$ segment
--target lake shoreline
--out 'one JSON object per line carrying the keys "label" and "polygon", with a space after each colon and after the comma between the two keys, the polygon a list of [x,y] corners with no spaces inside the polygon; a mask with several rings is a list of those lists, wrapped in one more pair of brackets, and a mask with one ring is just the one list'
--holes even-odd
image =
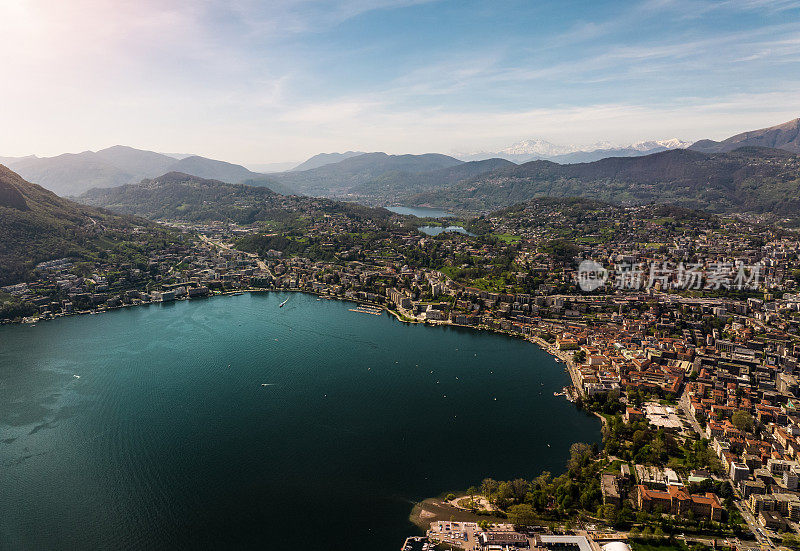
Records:
{"label": "lake shoreline", "polygon": [[[173,318],[180,318],[184,317],[184,309],[188,308],[199,313],[210,309],[211,312],[229,310],[237,310],[241,307],[251,312],[250,319],[253,319],[253,313],[256,317],[278,321],[277,326],[284,325],[280,320],[286,319],[286,314],[291,319],[293,311],[295,318],[300,315],[295,312],[302,312],[302,319],[306,320],[306,324],[316,325],[318,315],[314,312],[322,312],[344,310],[349,307],[334,307],[334,305],[329,305],[315,304],[314,297],[318,300],[337,300],[349,303],[367,305],[380,311],[385,310],[391,315],[395,316],[399,321],[404,321],[403,325],[414,323],[433,325],[453,325],[457,327],[468,327],[471,329],[482,329],[487,330],[491,333],[503,334],[506,336],[514,336],[518,339],[524,338],[522,335],[514,334],[484,326],[474,327],[436,321],[414,320],[410,320],[406,318],[400,313],[383,304],[373,304],[368,301],[363,301],[355,300],[349,297],[344,297],[332,296],[299,289],[245,289],[213,294],[209,298],[241,295],[245,293],[253,293],[253,297],[242,300],[220,301],[215,301],[196,305],[196,308],[187,303],[183,307],[171,308],[160,308],[147,311],[146,315],[138,314],[131,318],[131,310],[128,315],[116,316],[110,316],[108,322],[99,320],[90,323],[89,326],[125,326],[136,327],[146,331],[148,327],[161,326],[160,321],[164,315]],[[432,521],[431,514],[440,515],[442,519],[446,520],[449,516],[456,515],[460,518],[464,515],[464,520],[475,518],[479,520],[487,520],[491,522],[497,520],[501,520],[501,517],[485,516],[474,517],[472,512],[449,506],[447,503],[442,502],[441,497],[431,499],[423,499],[427,495],[435,494],[440,488],[458,487],[465,483],[461,481],[468,481],[483,476],[483,469],[481,468],[474,472],[460,473],[456,479],[452,477],[442,476],[434,476],[428,483],[427,491],[420,491],[411,489],[420,485],[412,481],[415,478],[423,478],[414,476],[410,477],[410,480],[404,480],[403,486],[398,486],[398,488],[406,488],[411,497],[403,507],[395,508],[391,518],[400,521],[413,521],[408,526],[406,535],[414,533],[419,530],[424,534],[426,528],[426,524]],[[531,373],[533,377],[537,377],[536,372],[542,372],[542,376],[550,380],[549,386],[551,386],[545,394],[549,397],[552,391],[556,389],[555,385],[559,385],[563,384],[563,376],[550,368],[552,367],[543,360],[541,355],[535,352],[531,355],[532,350],[525,355],[530,360],[523,362],[516,362],[517,381],[527,380],[527,373]],[[434,332],[422,331],[415,331],[417,337],[411,336],[414,342],[422,342],[427,341],[431,343],[430,351],[440,346],[448,346],[444,343],[450,342],[454,339],[469,339],[480,338],[474,331],[466,332],[456,331],[446,332],[442,332],[437,336]],[[339,323],[349,324],[347,320],[351,319],[360,327],[370,332],[369,328],[376,325],[372,319],[363,316],[349,317],[349,312],[344,312],[338,315],[346,317],[339,317]],[[584,427],[585,436],[580,437],[574,434],[566,440],[571,441],[576,439],[580,441],[593,441],[597,433],[596,426],[593,422],[589,427],[585,422],[581,422],[580,426]],[[70,370],[66,375],[71,377],[73,372],[81,375],[80,382],[74,382],[70,379],[69,385],[86,385],[91,384],[95,379],[89,371]],[[20,335],[27,335],[26,339],[37,339],[40,334],[45,335],[49,333],[62,333],[62,327],[49,327],[42,326],[39,330],[45,333],[34,333],[31,331],[19,332]],[[559,458],[562,453],[555,450],[544,450],[544,452],[551,452],[542,456],[541,461],[552,469],[554,463],[560,463]],[[514,472],[503,471],[503,467],[501,464],[497,472],[511,476],[516,472],[525,475],[534,476],[537,471],[528,474],[525,466],[518,465],[514,468]],[[267,298],[266,296],[259,298],[254,295],[258,294],[269,293],[271,292],[284,293],[299,293],[307,296],[305,297],[291,297],[291,295],[285,295]],[[262,390],[252,391],[249,388],[250,382],[248,382],[248,389],[245,396],[251,393],[256,393],[261,396],[263,392],[270,397],[270,401],[278,399],[278,394],[271,390],[267,391]],[[181,387],[185,384],[190,388],[202,389],[206,387],[202,384],[194,384],[191,379],[185,381],[181,375]],[[377,326],[382,326],[383,328],[377,331],[382,334],[389,329],[384,325],[393,325],[396,327],[403,327],[399,324],[388,323],[385,321],[377,320]],[[276,380],[271,378],[257,376],[253,385],[261,389],[260,384],[264,381],[273,382]],[[224,355],[219,359],[214,363],[223,367],[233,362],[227,356]],[[275,308],[276,304],[288,298],[289,300],[288,305],[290,308],[279,310]],[[69,324],[73,332],[78,332],[85,333],[85,328],[83,322],[77,326]],[[479,368],[484,366],[487,360],[483,359],[479,360],[476,358],[473,363],[475,367]],[[490,356],[489,361],[497,360],[496,348],[490,347],[486,350],[493,352]],[[530,395],[537,394],[539,387],[539,382],[533,382],[536,386],[532,389],[528,389]],[[526,347],[521,343],[514,345],[513,341],[509,341],[513,349],[523,349]],[[122,350],[130,347],[122,341],[118,340],[121,351]],[[155,323],[151,322],[145,322],[144,318],[149,319],[152,313],[156,319]],[[183,332],[188,336],[187,330],[197,336],[195,329],[187,328]],[[241,368],[237,367],[232,371],[225,370],[226,373],[239,373]],[[278,338],[272,339],[271,333],[268,339],[269,343],[275,342],[277,347]],[[226,335],[231,335],[240,331],[244,331],[244,329],[234,329],[234,332],[226,332]],[[361,375],[370,378],[375,376],[375,369],[373,365],[372,373],[368,375]],[[102,311],[122,310],[124,307],[109,308]],[[567,404],[553,398],[554,402],[561,402],[563,408],[567,408]],[[259,405],[259,410],[263,407],[271,407],[268,400],[264,406]],[[336,438],[348,438],[347,433],[343,433]],[[316,401],[314,407],[328,407],[326,406],[319,406],[323,403]],[[547,350],[541,343],[536,342],[542,350]],[[208,312],[200,321],[201,324],[208,317]],[[260,430],[257,425],[249,428],[252,430]],[[169,370],[159,370],[154,373],[165,373]],[[471,349],[467,354],[471,359],[473,355]],[[399,491],[402,492],[403,490],[393,489],[393,495]],[[327,388],[318,392],[331,392]],[[499,403],[506,403],[501,396]],[[369,364],[365,364],[362,368],[366,370]],[[195,316],[188,316],[188,319],[196,319]],[[503,345],[501,343],[495,343],[495,347]],[[56,352],[60,359],[62,352]],[[530,337],[525,339],[535,343]],[[439,371],[437,367],[431,366],[437,370],[437,378]],[[497,403],[487,401],[487,405]],[[201,411],[205,411],[206,406],[202,406]],[[457,418],[462,418],[460,410]],[[281,336],[280,342],[284,342],[284,337]],[[256,312],[264,313],[260,317]],[[445,425],[451,420],[445,419]],[[463,383],[452,383],[451,384],[460,385]],[[449,398],[451,394],[448,390],[447,394]],[[578,412],[570,407],[567,409]],[[77,312],[70,315],[77,315],[80,313]],[[434,385],[432,376],[430,382]],[[270,423],[268,423],[262,426],[270,426]],[[529,406],[525,405],[526,410],[527,412]],[[456,394],[454,389],[453,395],[455,398]],[[256,342],[251,339],[247,342]],[[297,305],[297,309],[291,306]],[[64,327],[64,331],[70,328]],[[180,341],[180,335],[176,338]],[[460,343],[454,345],[460,347]],[[156,374],[156,378],[162,375]],[[486,400],[492,400],[489,396]],[[495,467],[492,463],[492,471]],[[156,303],[145,303],[148,304],[158,304]],[[319,314],[320,317],[326,314]],[[410,369],[409,373],[415,370]],[[245,326],[250,325],[245,322]],[[468,333],[473,333],[472,337]],[[481,349],[476,349],[479,353]],[[390,360],[387,364],[392,364]],[[436,402],[438,404],[438,394]],[[429,445],[424,448],[429,449]],[[461,474],[466,474],[462,478]],[[161,329],[155,329],[157,332]],[[394,329],[389,332],[393,333]],[[376,342],[380,343],[380,339]],[[76,377],[75,381],[79,381]],[[439,384],[437,380],[435,384]]]}
{"label": "lake shoreline", "polygon": [[246,293],[270,293],[275,292],[307,294],[328,300],[333,300],[368,305],[387,312],[402,323],[465,328],[499,334],[514,338],[526,340],[534,344],[560,362],[565,364],[565,370],[570,376],[572,386],[578,395],[582,397],[582,391],[577,382],[576,366],[569,354],[559,350],[540,337],[533,335],[526,336],[482,325],[469,325],[457,324],[447,320],[421,320],[409,318],[383,304],[371,302],[367,300],[357,300],[346,297],[333,296],[302,289],[276,289],[248,288],[234,291],[229,291],[214,293],[206,296],[193,298],[181,298],[170,301],[152,301],[109,307],[94,311],[78,311],[70,313],[62,313],[50,318],[24,318],[19,321],[7,321],[0,325],[30,325],[70,317],[84,315],[96,315],[135,307],[166,304],[219,297],[236,296]]}

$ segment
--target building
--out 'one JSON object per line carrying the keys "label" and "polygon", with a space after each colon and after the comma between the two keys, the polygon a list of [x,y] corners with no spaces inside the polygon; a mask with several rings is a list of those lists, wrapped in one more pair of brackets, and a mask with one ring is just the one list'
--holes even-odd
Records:
{"label": "building", "polygon": [[750,473],[749,468],[744,464],[736,462],[732,462],[730,468],[730,472],[729,474],[731,479],[735,484],[742,480],[748,479]]}
{"label": "building", "polygon": [[526,535],[511,531],[489,531],[480,533],[478,538],[482,547],[497,546],[501,548],[521,549],[529,547],[529,541]]}
{"label": "building", "polygon": [[542,534],[536,536],[536,547],[543,548],[552,551],[593,551],[593,548],[588,539],[584,536],[547,535]]}
{"label": "building", "polygon": [[784,471],[782,477],[782,486],[788,490],[797,490],[798,486],[798,474],[793,471]]}
{"label": "building", "polygon": [[630,423],[641,420],[645,419],[645,414],[641,410],[634,408],[630,407],[626,407],[626,411],[624,417],[626,422]]}
{"label": "building", "polygon": [[609,473],[602,473],[600,483],[604,504],[611,504],[620,507],[622,502],[618,481],[616,475]]}
{"label": "building", "polygon": [[774,475],[781,476],[785,472],[792,470],[793,467],[798,469],[798,463],[795,461],[790,461],[770,458],[767,462],[767,468],[773,476]]}
{"label": "building", "polygon": [[685,489],[677,486],[668,486],[667,491],[653,490],[643,485],[638,485],[636,490],[639,509],[649,512],[658,512],[681,516],[687,515],[690,511],[698,518],[718,521],[722,519],[722,506],[716,495],[709,493],[703,495],[695,494],[688,494]]}
{"label": "building", "polygon": [[758,520],[761,525],[767,528],[780,531],[785,530],[787,523],[780,515],[773,511],[763,510],[759,514]]}

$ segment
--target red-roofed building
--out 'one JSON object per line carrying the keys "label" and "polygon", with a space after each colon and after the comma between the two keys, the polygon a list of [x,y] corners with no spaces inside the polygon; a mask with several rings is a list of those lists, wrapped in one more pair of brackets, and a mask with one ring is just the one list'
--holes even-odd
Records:
{"label": "red-roofed building", "polygon": [[667,491],[652,490],[640,484],[637,488],[638,507],[643,511],[668,513],[679,516],[684,516],[691,512],[698,518],[720,521],[722,517],[722,506],[717,496],[712,493],[701,494],[688,494],[683,487],[669,486]]}

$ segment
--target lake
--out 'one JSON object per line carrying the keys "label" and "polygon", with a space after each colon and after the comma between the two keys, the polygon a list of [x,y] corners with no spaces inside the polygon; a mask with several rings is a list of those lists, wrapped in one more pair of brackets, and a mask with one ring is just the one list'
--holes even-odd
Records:
{"label": "lake", "polygon": [[453,214],[437,208],[397,206],[395,207],[384,207],[388,210],[403,215],[410,215],[422,218],[442,218],[455,216]]}
{"label": "lake", "polygon": [[385,314],[377,316],[349,311],[355,305],[301,294],[259,293],[122,309],[99,315],[76,316],[30,326],[0,326],[0,547],[11,549],[230,549],[293,549],[297,541],[314,550],[394,550],[417,529],[407,520],[414,501],[481,482],[483,478],[535,477],[543,469],[562,472],[572,441],[600,442],[599,422],[554,393],[570,382],[562,366],[533,344],[501,335],[467,329],[404,324]]}

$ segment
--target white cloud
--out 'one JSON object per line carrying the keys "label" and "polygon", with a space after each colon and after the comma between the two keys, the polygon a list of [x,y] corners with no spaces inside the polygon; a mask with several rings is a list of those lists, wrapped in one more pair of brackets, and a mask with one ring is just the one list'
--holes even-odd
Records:
{"label": "white cloud", "polygon": [[[55,154],[123,143],[164,151],[189,151],[235,161],[263,162],[302,158],[322,150],[385,150],[396,153],[500,148],[525,137],[542,137],[554,142],[633,141],[662,137],[719,138],[799,116],[798,82],[787,82],[788,69],[800,61],[800,23],[789,18],[782,24],[715,33],[692,32],[630,41],[619,32],[645,19],[722,10],[793,10],[800,2],[787,0],[711,2],[702,0],[650,0],[609,21],[572,21],[561,34],[435,50],[378,80],[362,74],[358,84],[347,83],[348,75],[326,76],[319,60],[307,59],[285,43],[303,44],[303,39],[375,10],[403,9],[429,0],[288,0],[271,2],[191,0],[116,2],[109,0],[0,0],[0,59],[4,80],[0,88],[0,154]],[[733,75],[774,65],[778,69],[766,80]],[[316,49],[317,56],[354,56],[353,48],[332,52]],[[751,82],[770,92],[747,93]],[[581,44],[567,55],[560,51]]]}

